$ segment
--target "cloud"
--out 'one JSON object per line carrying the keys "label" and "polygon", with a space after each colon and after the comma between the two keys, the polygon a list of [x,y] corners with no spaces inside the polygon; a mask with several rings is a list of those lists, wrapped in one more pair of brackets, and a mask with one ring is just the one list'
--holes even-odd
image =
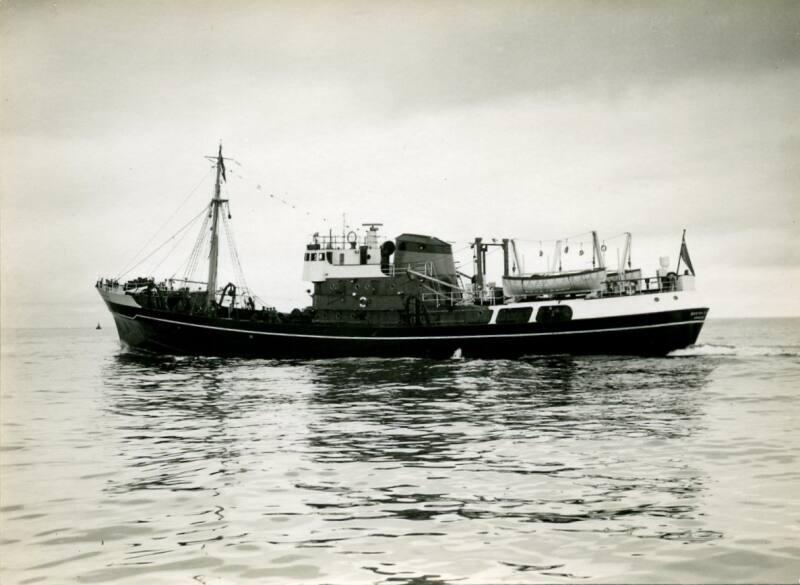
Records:
{"label": "cloud", "polygon": [[15,56],[5,62],[6,94],[12,116],[3,116],[3,129],[26,133],[89,133],[165,123],[183,109],[195,116],[201,111],[219,116],[240,108],[273,107],[293,95],[297,99],[307,86],[344,89],[364,115],[393,115],[563,89],[621,95],[632,88],[668,85],[687,78],[733,77],[800,66],[800,7],[794,2],[734,2],[652,3],[583,2],[401,3],[379,2],[219,3],[201,1],[173,3],[76,3],[61,6],[42,3],[5,3],[4,52]]}

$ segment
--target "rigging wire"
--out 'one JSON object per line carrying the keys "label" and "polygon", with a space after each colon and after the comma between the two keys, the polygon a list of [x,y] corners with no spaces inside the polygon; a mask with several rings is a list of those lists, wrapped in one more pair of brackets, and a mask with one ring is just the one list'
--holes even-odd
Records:
{"label": "rigging wire", "polygon": [[155,238],[176,215],[189,199],[206,180],[213,169],[213,167],[205,172],[202,178],[189,192],[169,217],[160,226],[151,236],[127,264],[125,269],[117,276],[117,280],[126,274],[135,267],[140,265],[130,266],[139,256],[152,242]]}
{"label": "rigging wire", "polygon": [[266,193],[262,187],[262,183],[252,179],[239,171],[233,177],[233,178],[244,182],[260,194],[266,195],[273,201],[286,207],[310,217],[315,217],[331,227],[339,227],[337,223],[335,226],[334,222],[338,222],[338,216],[334,219],[320,213],[310,206],[302,205],[288,198],[282,197],[273,193]]}
{"label": "rigging wire", "polygon": [[[299,205],[295,202],[285,196],[280,196],[269,192],[268,197],[275,202],[286,207],[308,216],[315,216],[330,226],[339,228],[338,223],[335,227],[333,222],[326,217],[315,211],[311,211],[303,205]],[[564,241],[573,240],[578,242],[582,238],[591,237],[592,231],[587,231],[563,237],[544,240],[533,240],[522,238],[512,238],[521,243],[526,243],[553,244],[559,240]],[[246,183],[257,191],[262,192],[262,184],[255,181],[240,171],[233,175],[234,178]],[[606,240],[612,240],[625,234],[623,233],[608,237],[602,239]],[[471,243],[465,247],[457,250],[453,254],[461,252],[471,245]],[[243,165],[237,162],[240,167]]]}
{"label": "rigging wire", "polygon": [[132,266],[118,276],[117,279],[121,278],[134,269],[142,264],[153,256],[165,246],[188,228],[202,215],[206,213],[207,207],[204,207],[202,211],[191,219],[188,223],[184,224],[181,228],[149,254],[142,259],[136,264]]}
{"label": "rigging wire", "polygon": [[157,262],[149,271],[150,274],[154,274],[163,263],[169,258],[179,245],[183,242],[185,238],[190,232],[188,228],[183,231],[183,235],[175,241],[174,245],[173,245],[160,261]]}
{"label": "rigging wire", "polygon": [[[199,260],[205,247],[206,242],[209,237],[208,226],[210,215],[211,214],[207,213],[206,214],[191,252],[187,260],[184,275],[184,279],[187,281],[191,280],[199,263]],[[205,208],[208,210],[211,204],[210,204]]]}
{"label": "rigging wire", "polygon": [[532,240],[524,238],[511,238],[518,242],[533,243],[544,243],[553,244],[558,241],[573,240],[577,240],[582,237],[591,236],[592,231],[590,231],[580,233],[563,237],[551,239],[538,239]]}
{"label": "rigging wire", "polygon": [[[532,239],[534,240],[523,238],[511,238],[518,242],[540,244],[554,244],[559,241],[565,242],[568,240],[573,240],[580,241],[579,238],[591,236],[592,232],[584,232],[584,233],[551,239]],[[629,232],[622,232],[609,236],[604,236],[598,233],[599,238],[604,241],[610,241],[624,236]]]}
{"label": "rigging wire", "polygon": [[[231,222],[228,219],[228,214],[223,214],[223,225],[228,244],[229,254],[234,272],[235,277],[240,283],[244,291],[249,293],[249,287],[247,283],[239,256],[237,247],[235,243],[235,236]],[[229,206],[226,206],[228,210],[229,214]]]}

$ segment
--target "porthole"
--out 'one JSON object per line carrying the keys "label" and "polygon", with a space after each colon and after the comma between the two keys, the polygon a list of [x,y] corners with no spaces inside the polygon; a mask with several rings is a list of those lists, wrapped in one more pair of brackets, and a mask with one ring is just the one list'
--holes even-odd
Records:
{"label": "porthole", "polygon": [[659,297],[655,297],[654,300],[654,302],[659,302],[660,300],[660,298]]}

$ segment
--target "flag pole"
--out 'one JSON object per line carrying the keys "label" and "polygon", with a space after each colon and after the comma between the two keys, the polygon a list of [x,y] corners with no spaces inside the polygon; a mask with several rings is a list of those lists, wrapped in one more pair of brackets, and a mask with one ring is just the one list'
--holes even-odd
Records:
{"label": "flag pole", "polygon": [[680,274],[680,266],[683,255],[682,253],[684,244],[685,244],[685,237],[686,229],[684,228],[683,230],[681,248],[679,252],[679,258],[676,269],[676,274]]}

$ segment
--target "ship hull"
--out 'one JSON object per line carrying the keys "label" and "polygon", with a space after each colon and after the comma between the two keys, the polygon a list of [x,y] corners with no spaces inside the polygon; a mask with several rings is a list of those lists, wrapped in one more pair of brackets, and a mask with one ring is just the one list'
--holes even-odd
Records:
{"label": "ship hull", "polygon": [[486,357],[491,358],[560,353],[581,354],[665,355],[671,351],[693,344],[699,335],[707,312],[707,308],[679,308],[654,312],[592,317],[557,323],[536,323],[381,327],[334,325],[311,323],[269,323],[177,314],[165,311],[146,309],[104,298],[114,318],[122,343],[132,349],[163,354],[254,357],[259,358],[402,357],[447,358],[458,352],[465,357]]}

